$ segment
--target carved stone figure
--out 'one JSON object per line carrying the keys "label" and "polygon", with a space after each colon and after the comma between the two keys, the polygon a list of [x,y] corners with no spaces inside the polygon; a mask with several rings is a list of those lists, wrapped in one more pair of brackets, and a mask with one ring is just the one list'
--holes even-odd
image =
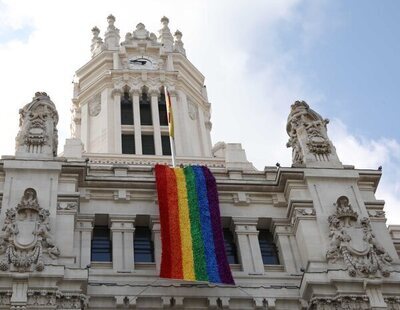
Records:
{"label": "carved stone figure", "polygon": [[335,213],[328,218],[330,231],[329,235],[330,239],[330,246],[326,254],[328,261],[335,262],[342,259],[350,276],[377,277],[382,276],[387,277],[391,274],[389,269],[392,259],[376,239],[371,227],[369,218],[364,217],[358,222],[358,214],[352,208],[346,196],[342,196],[337,199]]}
{"label": "carved stone figure", "polygon": [[105,40],[104,38],[105,43],[105,47],[108,49],[115,50],[119,48],[119,43],[120,39],[119,30],[120,29],[116,28],[114,24],[116,19],[113,15],[109,15],[107,18],[108,25],[107,30],[105,34]]}
{"label": "carved stone figure", "polygon": [[49,211],[40,207],[37,198],[36,190],[28,187],[25,191],[20,203],[16,207],[7,210],[4,224],[2,229],[3,233],[0,237],[0,254],[5,254],[4,258],[0,261],[0,270],[6,270],[13,266],[19,271],[24,272],[30,270],[34,264],[37,271],[42,271],[44,268],[43,254],[46,253],[51,259],[55,259],[61,254],[58,249],[50,232]]}
{"label": "carved stone figure", "polygon": [[338,310],[342,309],[351,310],[366,310],[371,309],[369,300],[367,296],[352,295],[348,295],[344,296],[339,295],[334,297],[316,297],[311,299],[309,305],[309,310]]}
{"label": "carved stone figure", "polygon": [[184,48],[184,45],[181,39],[182,37],[182,32],[181,32],[178,30],[177,30],[174,35],[175,37],[174,47],[174,51],[178,52],[186,56],[186,52]]}
{"label": "carved stone figure", "polygon": [[91,47],[92,57],[93,57],[98,54],[104,49],[104,45],[103,41],[101,37],[99,37],[100,32],[99,28],[95,26],[95,27],[92,28],[92,36],[93,34]]}
{"label": "carved stone figure", "polygon": [[337,157],[336,152],[332,144],[327,135],[327,125],[330,121],[327,119],[323,119],[319,114],[312,110],[306,102],[302,101],[296,101],[291,107],[291,111],[288,117],[287,126],[287,132],[289,136],[289,140],[287,143],[287,147],[292,147],[292,157],[293,165],[300,165],[304,164],[308,165],[314,163],[319,163],[315,166],[320,166],[327,162],[330,165],[335,164],[341,166],[339,159]]}
{"label": "carved stone figure", "polygon": [[136,30],[131,34],[133,34],[133,38],[139,40],[146,40],[150,39],[150,34],[148,30],[146,30],[145,26],[143,23],[139,23],[138,25],[137,23]]}
{"label": "carved stone figure", "polygon": [[37,92],[31,102],[20,109],[19,131],[16,138],[16,155],[19,157],[48,158],[57,156],[58,136],[57,128],[56,128],[58,121],[58,114],[55,106],[48,95],[44,92]]}

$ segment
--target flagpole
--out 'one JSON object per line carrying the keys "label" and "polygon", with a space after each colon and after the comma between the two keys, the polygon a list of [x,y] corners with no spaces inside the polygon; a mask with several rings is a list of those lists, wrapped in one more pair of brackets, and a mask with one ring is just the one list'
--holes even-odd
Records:
{"label": "flagpole", "polygon": [[165,104],[166,104],[168,121],[169,131],[170,143],[172,162],[172,167],[176,167],[175,151],[174,130],[174,125],[173,112],[171,98],[166,86],[164,86]]}
{"label": "flagpole", "polygon": [[172,165],[174,167],[176,167],[175,154],[175,144],[174,139],[171,135],[170,137],[170,143],[171,149]]}

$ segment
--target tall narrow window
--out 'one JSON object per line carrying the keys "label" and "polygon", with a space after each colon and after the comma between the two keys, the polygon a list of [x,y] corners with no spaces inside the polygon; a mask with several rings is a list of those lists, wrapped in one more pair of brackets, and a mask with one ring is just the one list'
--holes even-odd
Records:
{"label": "tall narrow window", "polygon": [[170,139],[168,135],[162,135],[161,137],[162,147],[162,151],[163,155],[171,155],[171,150]]}
{"label": "tall narrow window", "polygon": [[135,228],[134,241],[134,262],[155,262],[154,255],[154,247],[152,239],[151,232],[149,228],[145,226],[138,226]]}
{"label": "tall narrow window", "polygon": [[273,241],[273,237],[269,230],[264,229],[260,229],[259,232],[259,236],[258,236],[263,263],[266,265],[274,265],[279,264],[279,260],[278,253],[275,243]]}
{"label": "tall narrow window", "polygon": [[122,96],[120,104],[121,106],[121,124],[124,125],[132,125],[134,124],[133,117],[133,107],[132,100],[128,92],[124,92],[123,96]]}
{"label": "tall narrow window", "polygon": [[151,108],[150,99],[146,90],[143,90],[140,100],[140,113],[141,125],[152,125],[152,117]]}
{"label": "tall narrow window", "polygon": [[166,94],[162,93],[161,94],[158,101],[159,117],[161,126],[166,126],[168,125],[167,112],[165,97],[165,95]]}
{"label": "tall narrow window", "polygon": [[108,226],[94,226],[92,239],[91,244],[91,261],[106,262],[112,262],[112,247],[110,237],[110,231]]}
{"label": "tall narrow window", "polygon": [[223,229],[224,239],[225,249],[227,257],[229,264],[238,264],[238,259],[236,246],[233,234],[229,228],[225,228]]}
{"label": "tall narrow window", "polygon": [[143,134],[142,137],[142,153],[145,155],[155,155],[155,151],[154,138],[153,134]]}
{"label": "tall narrow window", "polygon": [[134,135],[130,134],[122,134],[122,154],[135,154],[135,144]]}

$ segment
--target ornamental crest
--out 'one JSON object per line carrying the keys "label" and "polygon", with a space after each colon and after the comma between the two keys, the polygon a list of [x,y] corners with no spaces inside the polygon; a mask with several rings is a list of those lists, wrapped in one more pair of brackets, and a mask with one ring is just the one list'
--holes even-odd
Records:
{"label": "ornamental crest", "polygon": [[380,275],[386,277],[390,276],[390,272],[389,268],[391,264],[392,259],[376,239],[371,227],[369,218],[365,217],[358,221],[358,214],[353,209],[346,196],[342,196],[337,199],[336,206],[336,212],[328,218],[330,230],[330,246],[326,254],[328,261],[335,262],[340,259],[343,260],[350,276],[376,277]]}
{"label": "ornamental crest", "polygon": [[30,271],[34,265],[37,271],[42,271],[44,268],[43,253],[45,253],[52,259],[56,259],[60,253],[50,233],[49,211],[40,207],[37,198],[36,190],[28,187],[25,191],[20,203],[16,207],[7,210],[4,224],[0,238],[0,254],[5,254],[4,258],[0,261],[0,269],[4,271],[9,269],[11,265],[21,272]]}

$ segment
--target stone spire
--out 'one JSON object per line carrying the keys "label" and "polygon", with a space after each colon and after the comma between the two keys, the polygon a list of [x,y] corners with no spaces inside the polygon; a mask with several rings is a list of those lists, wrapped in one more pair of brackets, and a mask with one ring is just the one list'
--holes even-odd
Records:
{"label": "stone spire", "polygon": [[58,136],[57,128],[56,128],[58,121],[58,114],[55,106],[48,95],[44,92],[36,92],[32,101],[24,106],[19,112],[20,116],[19,125],[19,131],[16,138],[16,157],[19,158],[46,159],[52,158],[57,156]]}
{"label": "stone spire", "polygon": [[119,48],[119,43],[120,39],[119,30],[120,29],[116,28],[114,24],[116,19],[113,15],[109,15],[107,18],[108,26],[107,30],[105,34],[105,47],[109,50],[118,50]]}
{"label": "stone spire", "polygon": [[93,35],[92,40],[91,49],[92,57],[93,57],[100,53],[104,48],[104,44],[102,38],[99,36],[100,32],[99,28],[95,26],[91,30]]}
{"label": "stone spire", "polygon": [[168,18],[164,16],[161,20],[162,27],[159,31],[159,39],[162,44],[163,44],[164,50],[164,51],[168,52],[172,52],[173,50],[173,46],[174,42],[173,37],[170,30],[168,26],[169,22],[169,20]]}
{"label": "stone spire", "polygon": [[186,56],[186,52],[184,48],[184,45],[181,39],[182,37],[182,32],[181,32],[178,30],[177,30],[174,35],[175,36],[175,40],[174,44],[173,49],[175,52],[178,52]]}
{"label": "stone spire", "polygon": [[323,119],[320,115],[310,108],[308,104],[304,101],[296,101],[291,107],[291,111],[288,117],[287,124],[287,132],[290,137],[286,147],[292,147],[292,158],[293,166],[318,167],[341,168],[342,165],[337,155],[336,150],[331,141],[327,135],[327,124],[329,123],[329,119]]}

